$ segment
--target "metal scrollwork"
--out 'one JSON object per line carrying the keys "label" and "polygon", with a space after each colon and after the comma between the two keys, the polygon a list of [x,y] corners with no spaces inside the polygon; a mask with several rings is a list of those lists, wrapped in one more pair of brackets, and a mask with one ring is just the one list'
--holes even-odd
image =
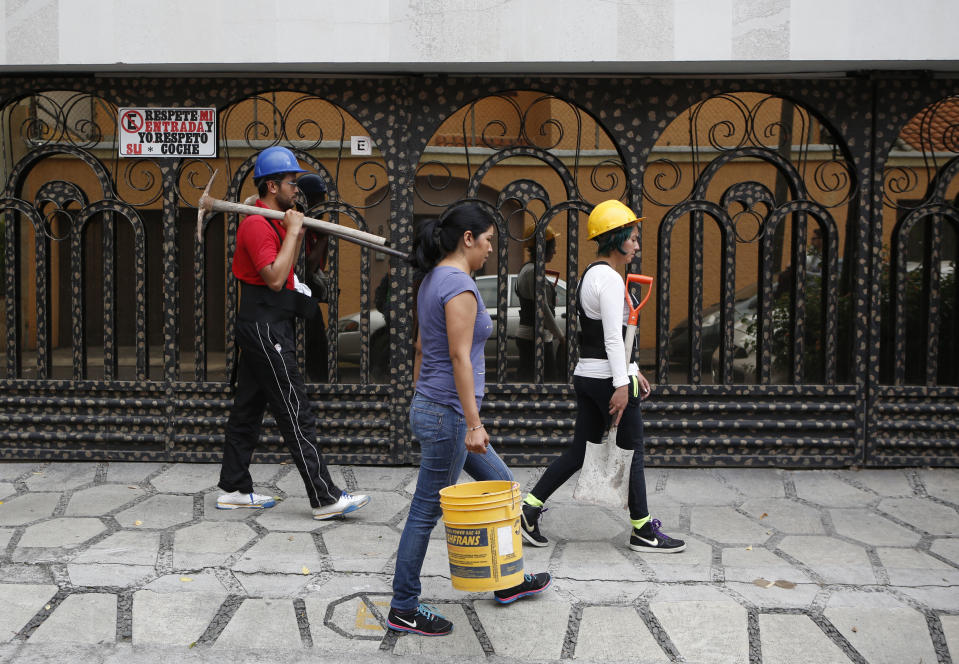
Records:
{"label": "metal scrollwork", "polygon": [[[750,110],[750,141],[754,146],[775,149],[783,145],[791,145],[797,143],[801,154],[811,141],[809,130],[811,126],[809,114],[805,110],[778,96],[764,96]],[[757,126],[762,126],[762,140],[758,136]],[[763,107],[768,104],[770,108],[765,116]],[[799,140],[795,141],[793,136],[798,136]],[[794,122],[799,125],[794,130]]]}
{"label": "metal scrollwork", "polygon": [[[334,140],[342,141],[346,135],[346,121],[343,111],[323,98],[314,96],[279,92],[270,96],[262,95],[251,96],[231,106],[221,114],[221,131],[225,136],[242,135],[247,148],[258,149],[287,142],[293,143],[300,150],[308,151],[318,149],[327,138],[327,132],[321,121],[316,116],[328,117],[332,114],[336,120],[336,125],[331,132]],[[234,124],[242,124],[238,130],[234,128]],[[323,107],[321,111],[317,109],[318,105]]]}
{"label": "metal scrollwork", "polygon": [[[721,93],[701,102],[688,111],[688,153],[692,166],[692,180],[697,182],[711,160],[711,151],[727,155],[759,150],[780,155],[789,162],[805,183],[806,194],[818,203],[831,208],[848,204],[855,190],[855,172],[849,159],[839,152],[831,129],[804,108],[778,96],[755,93]],[[655,156],[649,164],[645,178],[644,198],[658,206],[669,207],[687,199],[693,189],[682,189],[683,169],[677,159]],[[675,144],[663,148],[681,155],[685,150]]]}
{"label": "metal scrollwork", "polygon": [[[420,163],[417,168],[415,194],[420,200],[428,205],[435,207],[441,207],[445,205],[444,201],[438,198],[434,199],[429,198],[429,192],[445,192],[452,185],[455,178],[452,171],[448,165],[438,160],[431,160]],[[429,190],[425,193],[419,183],[425,183]],[[439,173],[434,171],[439,168]]]}
{"label": "metal scrollwork", "polygon": [[[334,111],[337,122],[332,133],[335,140],[343,141],[346,136],[346,120],[343,111],[323,98],[314,96],[301,96],[291,103],[283,116],[282,124],[285,137],[296,144],[299,149],[307,151],[319,148],[325,139],[327,133],[323,125],[315,116],[321,114],[316,106]],[[300,113],[301,106],[304,117],[298,120],[293,119]],[[310,141],[304,146],[301,141]],[[308,137],[311,132],[313,137]]]}
{"label": "metal scrollwork", "polygon": [[[512,135],[518,137],[522,136],[523,113],[518,103],[512,97],[500,94],[487,97],[471,104],[463,115],[461,123],[461,134],[468,159],[470,146],[476,146],[477,131],[475,125],[477,115],[481,108],[494,102],[505,102],[506,106],[512,111],[511,115],[515,115],[516,129],[510,134],[508,119],[497,117],[487,120],[485,125],[479,131],[480,145],[493,150],[519,144],[518,138],[512,141],[506,141],[504,137]],[[504,140],[496,141],[497,136]]]}
{"label": "metal scrollwork", "polygon": [[[284,135],[283,128],[283,115],[275,101],[259,95],[244,99],[221,112],[220,123],[221,134],[228,136],[236,135],[237,131],[233,126],[235,120],[238,124],[246,121],[239,132],[242,136],[247,148],[261,147],[260,143],[267,142],[274,144],[280,143]],[[244,117],[249,106],[252,106],[252,119]],[[231,145],[227,140],[225,151],[229,156]],[[265,113],[260,112],[261,104],[267,109]],[[266,119],[260,116],[266,114]]]}
{"label": "metal scrollwork", "polygon": [[[473,167],[477,147],[498,152],[511,149],[518,155],[529,149],[529,154],[547,153],[561,160],[577,178],[584,150],[583,113],[578,107],[554,95],[519,92],[515,95],[494,94],[475,101],[461,111],[460,128],[461,134],[456,140],[457,145],[461,144],[466,161],[466,180],[472,179],[483,167]],[[624,164],[619,159],[605,159],[592,167],[587,179],[597,192],[607,193],[619,188],[626,181]],[[623,172],[622,176],[603,172],[611,166]],[[437,163],[433,161],[420,164],[418,171]],[[600,184],[600,177],[607,177],[608,183]],[[427,196],[420,196],[421,200],[427,201]],[[431,187],[435,184],[428,180]]]}
{"label": "metal scrollwork", "polygon": [[[625,192],[627,180],[626,175],[625,164],[619,159],[604,159],[599,162],[591,169],[590,174],[589,181],[591,185],[597,192],[608,193],[617,191],[621,192],[614,198],[622,198]],[[599,182],[603,178],[607,179],[606,183]]]}
{"label": "metal scrollwork", "polygon": [[[74,183],[62,181],[53,181],[42,184],[35,197],[34,207],[44,215],[43,233],[52,241],[59,242],[68,239],[74,230],[74,219],[78,211],[69,209],[70,203],[75,203],[81,209],[87,206],[87,198],[83,191]],[[55,229],[55,223],[58,218],[63,220],[66,231],[58,233]]]}
{"label": "metal scrollwork", "polygon": [[19,102],[27,108],[27,115],[20,125],[20,137],[30,148],[59,143],[86,149],[98,148],[106,136],[112,136],[114,132],[113,126],[101,127],[98,121],[102,118],[110,120],[116,117],[116,106],[96,96],[86,93],[51,91],[30,96]]}
{"label": "metal scrollwork", "polygon": [[[506,210],[505,229],[511,239],[523,242],[527,241],[531,236],[516,237],[512,232],[510,221],[517,217],[527,217],[536,222],[543,216],[530,208],[530,204],[538,201],[545,209],[550,207],[548,191],[538,182],[527,179],[520,179],[510,183],[502,189],[497,199],[496,207],[502,215]],[[517,207],[509,211],[510,203]]]}
{"label": "metal scrollwork", "polygon": [[[682,169],[675,161],[664,158],[652,160],[648,163],[644,178],[647,184],[643,188],[643,198],[654,205],[661,207],[668,207],[680,203],[688,197],[689,191],[681,192],[679,188],[683,181],[683,174]],[[664,194],[676,191],[675,200],[669,200],[652,195],[653,190]]]}
{"label": "metal scrollwork", "polygon": [[[122,184],[132,193],[126,196],[118,195],[121,200],[135,207],[148,207],[156,203],[162,197],[162,180],[160,164],[151,159],[132,159],[124,161]],[[144,194],[139,200],[133,200],[132,194]],[[122,162],[117,160],[117,167]],[[121,193],[124,188],[118,188]]]}
{"label": "metal scrollwork", "polygon": [[[208,160],[193,159],[181,161],[174,183],[177,201],[183,206],[195,207],[200,194],[205,188],[213,174],[214,170]],[[189,192],[197,194],[189,199],[184,195],[184,185],[189,185]]]}
{"label": "metal scrollwork", "polygon": [[688,116],[689,134],[692,146],[701,146],[701,129],[707,117],[716,113],[711,109],[722,101],[722,106],[729,106],[734,111],[731,118],[725,115],[705,128],[706,144],[714,150],[734,150],[747,145],[751,134],[750,123],[751,117],[749,108],[739,96],[731,94],[719,94],[705,100],[694,107]]}
{"label": "metal scrollwork", "polygon": [[385,165],[381,161],[364,160],[355,167],[353,172],[354,182],[360,191],[371,192],[379,190],[379,195],[374,199],[368,201],[363,205],[356,204],[354,207],[358,209],[370,209],[381,203],[389,197],[391,187],[383,185],[377,175],[377,172],[381,172],[384,179],[387,174]]}
{"label": "metal scrollwork", "polygon": [[919,204],[910,205],[902,200],[915,197],[919,183],[919,176],[915,169],[901,166],[894,166],[885,168],[883,175],[883,203],[888,207],[914,207]]}
{"label": "metal scrollwork", "polygon": [[835,159],[817,164],[814,170],[814,182],[818,190],[826,194],[842,193],[841,199],[828,204],[820,201],[826,208],[835,208],[847,204],[851,198],[854,190],[851,186],[855,176],[850,163],[846,160],[839,160]]}
{"label": "metal scrollwork", "polygon": [[[775,199],[773,193],[763,184],[755,182],[741,182],[730,186],[723,194],[721,198],[721,207],[726,210],[732,221],[732,229],[738,242],[745,244],[758,241],[765,233],[765,220],[775,207]],[[741,232],[740,229],[746,220],[753,220],[756,226],[755,231],[750,234]],[[763,206],[764,210],[760,211],[756,209],[757,204]],[[731,208],[735,205],[739,205],[740,209],[735,211]]]}
{"label": "metal scrollwork", "polygon": [[494,150],[495,139],[498,137],[502,138],[508,135],[508,130],[506,125],[502,120],[490,120],[483,128],[481,132],[481,138],[483,145]]}
{"label": "metal scrollwork", "polygon": [[[886,207],[914,210],[935,201],[937,196],[931,183],[935,179],[941,180],[938,174],[945,168],[944,164],[959,152],[959,122],[954,121],[959,104],[959,95],[952,95],[929,105],[902,127],[893,151],[887,158],[887,164],[883,172],[883,202]],[[923,183],[927,183],[925,190],[919,190]],[[913,167],[909,162],[918,162]]]}
{"label": "metal scrollwork", "polygon": [[[582,137],[582,119],[580,111],[574,106],[551,95],[544,95],[532,101],[523,113],[520,134],[527,144],[546,150],[556,149],[563,143],[566,133],[563,123],[556,116],[552,105],[556,103],[565,106],[575,120],[576,126],[572,137],[577,141],[577,146]],[[530,131],[532,123],[531,118],[539,105],[545,105],[547,116],[535,128],[535,132]],[[552,140],[546,141],[536,140],[540,138],[547,138],[552,135]]]}
{"label": "metal scrollwork", "polygon": [[[329,199],[339,198],[343,188],[336,185],[345,159],[349,154],[350,135],[361,129],[361,125],[341,107],[322,97],[286,91],[269,92],[244,98],[222,111],[220,132],[224,138],[222,150],[231,172],[235,174],[237,161],[254,159],[256,152],[273,145],[285,145],[294,150],[301,162],[324,174],[324,179],[328,181]],[[352,175],[356,190],[364,193],[379,192],[373,200],[351,201],[349,205],[358,210],[368,209],[380,204],[389,197],[391,189],[386,179],[387,169],[383,159],[376,157],[354,165]],[[229,139],[234,136],[243,136],[239,146]]]}

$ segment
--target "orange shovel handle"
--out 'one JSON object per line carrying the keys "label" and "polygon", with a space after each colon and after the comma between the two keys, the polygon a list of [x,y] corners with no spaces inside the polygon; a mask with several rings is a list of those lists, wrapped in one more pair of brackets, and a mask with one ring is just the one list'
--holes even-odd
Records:
{"label": "orange shovel handle", "polygon": [[[653,277],[640,274],[628,274],[626,278],[626,290],[625,294],[627,306],[629,309],[628,324],[633,326],[637,325],[639,312],[645,305],[650,297],[652,290]],[[634,283],[648,286],[645,296],[638,304],[634,305],[629,289],[630,284]]]}

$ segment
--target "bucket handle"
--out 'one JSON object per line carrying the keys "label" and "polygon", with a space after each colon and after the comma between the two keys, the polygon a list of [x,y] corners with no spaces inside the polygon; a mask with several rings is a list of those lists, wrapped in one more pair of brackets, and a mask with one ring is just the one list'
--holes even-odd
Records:
{"label": "bucket handle", "polygon": [[514,481],[511,490],[515,489],[515,501],[511,501],[511,509],[515,511],[520,505],[522,501],[522,492],[520,488],[519,483]]}

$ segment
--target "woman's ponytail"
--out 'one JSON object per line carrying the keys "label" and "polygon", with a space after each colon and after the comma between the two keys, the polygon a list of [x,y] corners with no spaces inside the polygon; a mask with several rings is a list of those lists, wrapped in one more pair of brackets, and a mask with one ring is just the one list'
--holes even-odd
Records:
{"label": "woman's ponytail", "polygon": [[491,218],[476,204],[467,203],[454,206],[438,219],[426,219],[421,222],[415,232],[409,263],[413,266],[415,275],[422,277],[444,258],[455,250],[464,233],[469,230],[476,236],[486,231],[493,223]]}
{"label": "woman's ponytail", "polygon": [[438,219],[430,218],[422,221],[416,230],[413,241],[413,245],[409,261],[413,267],[415,274],[421,277],[430,271],[445,255],[442,245],[442,227]]}

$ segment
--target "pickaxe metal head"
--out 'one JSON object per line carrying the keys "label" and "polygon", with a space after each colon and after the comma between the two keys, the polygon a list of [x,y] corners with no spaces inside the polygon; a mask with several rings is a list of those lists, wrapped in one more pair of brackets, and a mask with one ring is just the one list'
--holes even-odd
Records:
{"label": "pickaxe metal head", "polygon": [[197,240],[202,243],[202,239],[203,226],[205,219],[213,210],[212,202],[213,200],[209,194],[212,184],[218,173],[218,169],[215,169],[202,194],[198,202],[197,223]]}

